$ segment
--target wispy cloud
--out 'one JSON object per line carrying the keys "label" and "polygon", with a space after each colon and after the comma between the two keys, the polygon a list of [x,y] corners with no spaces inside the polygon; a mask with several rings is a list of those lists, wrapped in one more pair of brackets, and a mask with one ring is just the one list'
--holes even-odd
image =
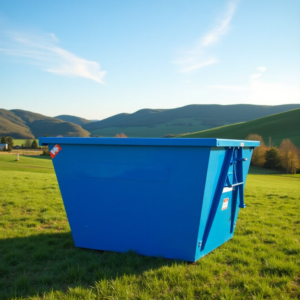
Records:
{"label": "wispy cloud", "polygon": [[86,78],[97,82],[103,84],[103,80],[107,72],[101,70],[98,62],[87,60],[76,55],[67,50],[57,46],[59,40],[53,33],[47,34],[32,34],[16,32],[6,32],[1,34],[0,47],[0,53],[21,58],[25,58],[25,62],[28,63],[37,65],[45,71],[60,75]]}
{"label": "wispy cloud", "polygon": [[268,69],[264,66],[259,67],[257,68],[260,72],[264,72]]}
{"label": "wispy cloud", "polygon": [[213,29],[205,35],[203,39],[201,44],[206,47],[218,41],[220,37],[228,32],[229,26],[233,16],[236,10],[238,0],[231,0],[228,4],[225,12],[223,16],[217,23]]}
{"label": "wispy cloud", "polygon": [[262,67],[258,67],[257,70],[261,72],[260,73],[256,73],[251,75],[251,78],[254,79],[259,79],[257,78],[261,77],[262,73],[266,71],[267,68],[263,66]]}
{"label": "wispy cloud", "polygon": [[218,60],[216,57],[212,57],[211,54],[207,53],[209,47],[219,41],[221,37],[227,33],[229,29],[232,18],[236,10],[239,0],[230,0],[227,5],[222,17],[218,19],[211,30],[203,36],[193,48],[181,54],[181,58],[174,63],[180,65],[180,72],[184,73],[196,70],[206,66],[214,64],[218,62]]}
{"label": "wispy cloud", "polygon": [[187,66],[184,69],[183,68],[181,72],[189,72],[203,67],[211,65],[217,63],[217,59],[213,58],[211,58],[205,61],[200,62],[200,61],[196,63],[196,62],[193,64],[191,64]]}

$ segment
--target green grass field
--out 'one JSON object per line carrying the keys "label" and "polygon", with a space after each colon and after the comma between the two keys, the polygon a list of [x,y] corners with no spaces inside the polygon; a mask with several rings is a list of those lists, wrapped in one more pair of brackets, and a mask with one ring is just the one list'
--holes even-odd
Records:
{"label": "green grass field", "polygon": [[271,137],[272,145],[279,146],[283,139],[289,138],[297,147],[300,147],[300,109],[296,109],[290,111],[273,115],[247,122],[234,124],[206,130],[186,135],[180,136],[187,138],[218,138],[241,139],[245,139],[248,134],[258,134],[262,136],[267,146],[269,143],[269,137]]}
{"label": "green grass field", "polygon": [[[194,264],[160,258],[144,257],[131,252],[125,254],[79,249],[74,247],[70,231],[51,160],[46,158],[20,157],[20,161],[16,163],[14,155],[0,155],[0,299],[300,299],[300,175],[249,175],[246,186],[245,197],[246,208],[240,213],[234,238]],[[254,173],[260,172],[256,169]]]}

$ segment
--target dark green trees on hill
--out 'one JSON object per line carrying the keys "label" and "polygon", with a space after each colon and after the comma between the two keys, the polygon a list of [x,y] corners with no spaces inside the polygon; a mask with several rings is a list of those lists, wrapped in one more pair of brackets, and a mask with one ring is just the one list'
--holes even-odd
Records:
{"label": "dark green trees on hill", "polygon": [[275,148],[274,147],[266,151],[265,156],[265,160],[264,167],[266,168],[273,169],[275,170],[280,168],[281,164],[281,160],[279,151]]}

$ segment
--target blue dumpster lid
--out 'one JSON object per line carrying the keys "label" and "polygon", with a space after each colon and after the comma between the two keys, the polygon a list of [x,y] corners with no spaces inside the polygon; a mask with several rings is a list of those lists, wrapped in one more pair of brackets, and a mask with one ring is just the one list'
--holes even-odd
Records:
{"label": "blue dumpster lid", "polygon": [[260,145],[260,141],[240,140],[225,139],[207,138],[100,138],[96,137],[92,138],[84,137],[40,137],[39,140],[39,145],[44,146],[50,144],[58,144],[81,145],[125,145],[148,146],[195,146],[224,147],[231,147],[235,146],[248,147],[255,147]]}

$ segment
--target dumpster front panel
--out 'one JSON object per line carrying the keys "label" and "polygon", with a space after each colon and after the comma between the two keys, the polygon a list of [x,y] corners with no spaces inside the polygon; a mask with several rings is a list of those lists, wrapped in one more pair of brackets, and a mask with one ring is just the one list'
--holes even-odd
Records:
{"label": "dumpster front panel", "polygon": [[61,145],[61,150],[55,157],[53,161],[75,244],[78,247],[121,252],[133,250],[140,254],[195,261],[195,249],[194,244],[197,238],[200,215],[209,155],[211,147],[178,147],[174,148],[160,147],[89,145]]}

